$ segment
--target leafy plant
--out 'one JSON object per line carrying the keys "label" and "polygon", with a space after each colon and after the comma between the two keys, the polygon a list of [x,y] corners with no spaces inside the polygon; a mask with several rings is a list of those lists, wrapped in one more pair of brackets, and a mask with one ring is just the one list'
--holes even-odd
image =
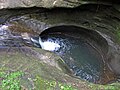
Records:
{"label": "leafy plant", "polygon": [[74,88],[70,85],[64,84],[63,84],[59,82],[53,81],[49,81],[42,78],[38,76],[37,75],[35,82],[36,89],[34,90],[40,90],[38,89],[45,90],[78,90]]}
{"label": "leafy plant", "polygon": [[20,84],[20,80],[19,77],[22,76],[23,73],[19,71],[15,72],[8,73],[2,72],[0,72],[0,78],[2,79],[1,84],[1,86],[2,90],[20,90],[21,88]]}
{"label": "leafy plant", "polygon": [[76,90],[78,89],[74,89],[72,86],[64,84],[63,86],[63,84],[59,84],[60,90]]}
{"label": "leafy plant", "polygon": [[120,27],[117,27],[116,30],[116,35],[119,41],[120,41]]}

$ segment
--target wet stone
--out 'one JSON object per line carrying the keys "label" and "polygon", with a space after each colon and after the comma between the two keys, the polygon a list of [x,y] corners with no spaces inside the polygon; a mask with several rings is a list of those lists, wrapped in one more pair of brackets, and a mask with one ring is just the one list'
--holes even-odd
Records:
{"label": "wet stone", "polygon": [[[63,59],[69,67],[73,72],[76,77],[84,80],[87,81],[94,83],[104,84],[109,82],[113,80],[115,80],[114,75],[109,69],[108,67],[105,72],[104,69],[106,66],[103,60],[101,51],[99,51],[98,45],[94,42],[94,38],[91,35],[91,34],[86,35],[86,33],[84,31],[80,30],[76,32],[72,32],[73,30],[66,31],[66,28],[71,30],[72,26],[62,26],[60,27],[53,28],[53,30],[52,32],[52,28],[45,31],[40,35],[41,41],[39,41],[39,39],[35,39],[37,40],[40,42],[41,46],[41,48],[46,50],[51,51],[62,57]],[[55,30],[56,28],[56,31],[53,31]],[[111,79],[108,78],[110,77]],[[76,29],[78,29],[77,27]],[[102,43],[104,43],[103,41]],[[109,76],[108,74],[109,72]],[[94,46],[95,45],[97,46]]]}

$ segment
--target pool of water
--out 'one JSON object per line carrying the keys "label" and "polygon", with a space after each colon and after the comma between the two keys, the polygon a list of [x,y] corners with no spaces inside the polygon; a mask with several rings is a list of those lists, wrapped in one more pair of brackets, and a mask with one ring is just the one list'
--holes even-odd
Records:
{"label": "pool of water", "polygon": [[63,58],[68,66],[73,70],[75,76],[76,76],[81,79],[86,80],[90,82],[96,83],[100,80],[101,74],[103,67],[102,69],[103,61],[101,55],[98,53],[96,49],[92,47],[86,39],[80,34],[76,33],[71,33],[73,34],[66,32],[68,33],[53,32],[55,33],[50,33],[41,35],[41,39],[43,44],[42,48],[53,52],[57,54]]}
{"label": "pool of water", "polygon": [[[27,33],[24,37],[23,35],[25,34],[19,32],[12,32],[15,30],[10,30],[10,28],[7,28],[12,24],[3,24],[5,25],[0,25],[0,49],[9,48],[7,51],[13,47],[17,47],[32,46],[38,47],[43,49],[48,50],[57,54],[61,57],[73,72],[74,76],[76,76],[81,79],[91,82],[101,84],[105,84],[110,82],[111,81],[116,80],[116,77],[113,72],[112,73],[108,67],[107,68],[107,63],[102,61],[104,57],[100,55],[102,54],[107,55],[104,53],[107,53],[106,48],[107,50],[106,44],[102,41],[104,41],[98,34],[88,31],[83,30],[79,28],[73,27],[68,27],[62,26],[63,27],[52,28],[44,31],[46,31],[47,32],[42,32],[39,38],[38,35],[37,35],[30,37],[29,38]],[[79,30],[79,32],[74,32],[75,30]],[[17,30],[19,30],[18,28]]]}

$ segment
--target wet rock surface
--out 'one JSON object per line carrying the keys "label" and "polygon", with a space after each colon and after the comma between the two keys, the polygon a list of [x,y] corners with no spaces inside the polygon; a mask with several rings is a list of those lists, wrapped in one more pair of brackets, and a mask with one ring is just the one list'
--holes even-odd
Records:
{"label": "wet rock surface", "polygon": [[[81,28],[76,26],[68,25],[61,25],[63,26],[58,26],[50,28],[44,31],[39,35],[44,39],[42,40],[46,42],[53,41],[57,44],[62,46],[61,47],[53,51],[54,52],[61,56],[72,70],[73,70],[74,74],[79,77],[79,76],[83,78],[82,79],[95,83],[103,84],[116,80],[116,75],[108,68],[106,60],[107,53],[109,48],[108,49],[108,44],[106,40],[98,33],[94,31]],[[98,62],[95,64],[96,60]],[[99,67],[94,67],[97,65]],[[82,64],[84,61],[84,65]],[[93,68],[90,67],[94,66],[93,67]],[[86,51],[87,48],[87,53]],[[97,73],[96,71],[97,68]],[[91,51],[91,55],[90,53]],[[93,58],[92,56],[93,54]],[[89,61],[90,59],[90,63]]]}
{"label": "wet rock surface", "polygon": [[[41,77],[46,80],[51,80],[58,81],[64,83],[70,83],[76,86],[77,85],[81,85],[77,87],[80,88],[85,87],[84,85],[86,85],[85,83],[81,84],[83,83],[79,84],[81,83],[76,79],[64,74],[62,70],[58,64],[59,60],[61,62],[61,59],[57,56],[52,53],[41,50],[34,49],[32,48],[33,49],[26,47],[22,47],[24,48],[10,48],[9,52],[8,50],[9,48],[4,49],[0,51],[0,65],[1,71],[10,72],[16,71],[20,71],[24,72],[24,75],[21,80],[22,84],[20,85],[25,88],[23,89],[38,89],[34,84],[34,78],[35,80],[36,76]],[[86,87],[86,89],[86,90],[90,88]],[[61,66],[64,66],[62,63],[61,64]],[[35,51],[37,50],[37,52]],[[1,88],[0,90],[2,90]]]}
{"label": "wet rock surface", "polygon": [[[119,62],[120,54],[120,34],[119,36],[120,29],[119,24],[120,26],[120,20],[119,22],[120,16],[120,12],[114,8],[110,6],[99,5],[91,5],[85,6],[87,5],[77,8],[70,10],[72,9],[54,9],[50,10],[42,9],[32,9],[25,12],[25,11],[20,10],[17,13],[18,10],[8,10],[1,13],[0,12],[1,26],[5,25],[8,26],[6,31],[2,28],[0,32],[1,32],[0,39],[2,39],[0,42],[0,54],[2,59],[0,60],[1,62],[1,68],[5,67],[8,71],[13,70],[22,70],[27,73],[29,73],[28,77],[34,77],[34,75],[38,75],[49,80],[50,79],[54,79],[58,81],[63,82],[67,80],[68,81],[64,83],[70,83],[74,86],[74,82],[77,88],[83,88],[83,90],[89,90],[87,83],[80,80],[74,78],[71,71],[70,72],[67,66],[66,66],[64,62],[60,64],[56,61],[60,59],[60,61],[62,60],[60,57],[56,56],[52,53],[42,50],[31,48],[34,46],[32,41],[31,43],[31,38],[38,36],[44,31],[49,29],[50,28],[58,26],[64,26],[62,25],[68,26],[72,25],[78,27],[83,28],[86,30],[91,30],[95,32],[90,35],[97,38],[96,33],[101,36],[105,39],[107,44],[102,43],[102,45],[98,39],[96,39],[96,41],[101,48],[102,46],[102,52],[105,64],[103,75],[101,81],[103,81],[103,83],[108,83],[118,78],[120,73],[120,66]],[[13,49],[13,47],[17,47],[17,49]],[[20,69],[19,67],[18,67],[20,63],[21,63]],[[41,75],[41,72],[45,72],[43,73]],[[12,45],[11,41],[13,41]],[[50,67],[52,68],[48,68],[48,66]],[[42,66],[42,70],[40,69]],[[63,72],[65,69],[65,73]],[[73,30],[76,32],[78,31]],[[40,67],[36,67],[39,66],[40,64]],[[6,32],[5,34],[3,33]],[[30,74],[33,73],[32,75]],[[48,76],[43,76],[46,75]]]}

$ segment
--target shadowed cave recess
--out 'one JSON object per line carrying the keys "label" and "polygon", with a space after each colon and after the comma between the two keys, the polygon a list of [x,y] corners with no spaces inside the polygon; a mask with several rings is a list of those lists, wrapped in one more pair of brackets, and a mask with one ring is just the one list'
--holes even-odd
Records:
{"label": "shadowed cave recess", "polygon": [[[34,45],[43,49],[46,50],[53,52],[60,56],[65,62],[68,66],[71,71],[73,72],[73,76],[74,76],[77,78],[79,78],[89,82],[102,84],[109,83],[115,80],[116,79],[110,80],[106,77],[110,77],[113,76],[113,72],[108,68],[106,60],[106,56],[108,51],[108,46],[107,42],[100,34],[95,31],[85,29],[72,25],[62,25],[60,26],[56,26],[45,30],[41,33],[39,39],[38,37],[34,38],[34,39],[38,41],[38,42],[34,44]],[[105,67],[107,69],[104,71]]]}

